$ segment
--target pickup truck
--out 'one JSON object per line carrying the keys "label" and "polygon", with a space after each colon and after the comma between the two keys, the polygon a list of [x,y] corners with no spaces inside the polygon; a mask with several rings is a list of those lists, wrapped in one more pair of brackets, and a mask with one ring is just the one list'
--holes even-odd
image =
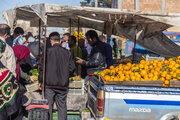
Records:
{"label": "pickup truck", "polygon": [[88,87],[88,107],[95,118],[97,120],[103,120],[107,119],[114,120],[180,120],[180,90],[179,88],[175,88],[153,87],[127,86],[113,85],[109,85],[103,84],[96,76],[92,76],[88,79],[90,80]]}

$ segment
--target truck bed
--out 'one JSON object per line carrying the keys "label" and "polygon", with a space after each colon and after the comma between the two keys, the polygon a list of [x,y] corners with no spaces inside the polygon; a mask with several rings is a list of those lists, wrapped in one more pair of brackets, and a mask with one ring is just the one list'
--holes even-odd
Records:
{"label": "truck bed", "polygon": [[[174,88],[152,87],[147,87],[129,86],[109,85],[105,85],[101,83],[101,82],[94,78],[92,78],[90,83],[88,91],[89,96],[89,100],[88,105],[95,117],[98,119],[108,118],[112,120],[165,120],[178,119],[180,112],[180,89],[178,88]],[[97,104],[97,98],[98,90],[99,90],[102,89],[105,91],[105,94],[104,116],[101,118],[97,118],[96,114]]]}

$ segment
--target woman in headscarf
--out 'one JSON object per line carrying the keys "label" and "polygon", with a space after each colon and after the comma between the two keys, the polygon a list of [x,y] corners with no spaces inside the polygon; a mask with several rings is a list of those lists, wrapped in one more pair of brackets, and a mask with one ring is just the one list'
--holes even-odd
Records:
{"label": "woman in headscarf", "polygon": [[20,61],[24,60],[29,57],[30,53],[29,49],[26,47],[22,45],[17,45],[13,47],[14,52],[17,59],[17,68],[16,69],[17,79],[20,80]]}
{"label": "woman in headscarf", "polygon": [[[16,79],[15,78],[9,70],[0,62],[0,120],[8,120],[8,117],[12,115],[13,114],[18,111],[19,107],[20,104],[18,98],[19,98],[18,95],[19,97],[18,89],[19,91],[19,86]],[[1,40],[0,41],[0,58],[2,57],[4,52],[6,48],[6,44]]]}

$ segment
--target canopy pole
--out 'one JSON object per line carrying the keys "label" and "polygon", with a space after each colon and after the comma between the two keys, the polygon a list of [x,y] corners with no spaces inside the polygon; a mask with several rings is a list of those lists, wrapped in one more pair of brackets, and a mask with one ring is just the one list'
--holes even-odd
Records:
{"label": "canopy pole", "polygon": [[135,58],[136,60],[136,54],[135,56],[136,51],[135,53],[136,44],[137,40],[136,42],[137,38],[137,27],[136,25],[135,36],[134,42],[133,53],[133,63],[137,62],[136,61]]}
{"label": "canopy pole", "polygon": [[38,79],[40,79],[40,73],[39,73],[42,62],[41,60],[40,49],[40,40],[41,26],[41,19],[39,19],[39,27],[38,25],[39,31],[39,50],[38,55],[39,53],[38,57],[39,61],[38,62],[38,71],[39,75],[38,73]]}
{"label": "canopy pole", "polygon": [[43,66],[43,77],[42,90],[42,98],[43,100],[45,96],[44,92],[45,94],[45,81],[46,67],[46,48],[47,50],[46,46],[47,48],[46,44],[47,40],[46,35],[47,29],[46,28],[46,24],[45,26],[45,35],[44,48],[44,53]]}
{"label": "canopy pole", "polygon": [[[41,19],[39,19],[39,59],[40,57],[40,43],[41,37],[40,39],[41,34],[40,36],[41,32]],[[40,63],[41,63],[41,62],[40,61]]]}
{"label": "canopy pole", "polygon": [[71,23],[71,17],[69,20],[70,29],[69,32],[71,35],[71,26],[72,28]]}
{"label": "canopy pole", "polygon": [[79,23],[80,25],[80,20],[78,16],[78,41],[79,39],[79,35],[80,27]]}
{"label": "canopy pole", "polygon": [[[78,16],[78,40],[79,42],[79,40],[80,35],[79,37],[80,30],[80,18]],[[79,70],[80,72],[80,65],[77,65],[77,72],[76,70],[77,75],[80,75]],[[77,57],[81,56],[79,54],[79,47],[77,47]],[[78,46],[78,42],[77,43]]]}

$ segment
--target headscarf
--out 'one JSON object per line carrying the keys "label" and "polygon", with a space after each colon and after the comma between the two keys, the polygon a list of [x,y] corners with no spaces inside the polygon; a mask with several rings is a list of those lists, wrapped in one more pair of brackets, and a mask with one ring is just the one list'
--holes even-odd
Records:
{"label": "headscarf", "polygon": [[28,45],[28,44],[25,37],[23,36],[25,35],[21,35],[17,37],[13,40],[13,47],[17,45],[22,45],[27,47]]}
{"label": "headscarf", "polygon": [[22,45],[17,45],[13,47],[13,49],[17,59],[17,64],[16,71],[18,81],[20,78],[20,67],[19,62],[22,60],[27,58],[30,54],[30,52],[28,48]]}
{"label": "headscarf", "polygon": [[[1,93],[0,100],[0,111],[5,110],[4,108],[3,110],[4,107],[8,105],[13,107],[14,108],[14,107],[12,106],[17,106],[16,102],[15,104],[16,99],[16,95],[19,87],[17,82],[15,78],[9,70],[0,62],[0,89],[1,87],[0,92]],[[1,59],[3,55],[6,48],[6,43],[1,40],[0,41],[0,57]],[[14,109],[12,110],[8,111],[5,111],[8,115],[11,114],[17,110]],[[7,107],[10,109],[11,109],[11,107]]]}

